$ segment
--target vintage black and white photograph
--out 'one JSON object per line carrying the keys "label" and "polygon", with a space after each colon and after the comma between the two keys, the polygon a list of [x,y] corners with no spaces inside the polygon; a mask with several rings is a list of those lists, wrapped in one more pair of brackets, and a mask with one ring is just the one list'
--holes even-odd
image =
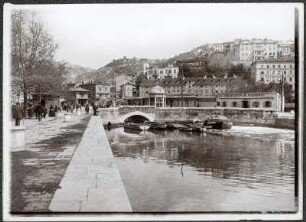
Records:
{"label": "vintage black and white photograph", "polygon": [[302,152],[301,135],[303,87],[304,5],[300,3],[197,3],[113,4],[4,4],[4,14],[3,113],[4,117],[3,158],[4,187],[3,192],[3,214],[6,221],[39,220],[141,220],[174,220],[189,219],[199,220],[274,219],[302,219]]}

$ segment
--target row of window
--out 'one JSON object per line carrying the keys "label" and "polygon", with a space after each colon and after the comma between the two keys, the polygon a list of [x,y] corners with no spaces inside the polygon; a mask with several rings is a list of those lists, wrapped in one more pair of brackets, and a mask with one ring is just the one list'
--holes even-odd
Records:
{"label": "row of window", "polygon": [[[166,73],[167,73],[171,74],[172,72],[171,68],[169,71],[168,69],[168,73],[166,69],[165,72]],[[163,74],[164,72],[164,70],[160,70],[160,74]],[[174,75],[176,73],[176,69],[174,69],[173,71]]]}
{"label": "row of window", "polygon": [[[289,75],[293,75],[293,72],[292,71],[286,72],[288,71],[283,71],[282,73],[284,74],[288,74],[289,72]],[[267,72],[264,71],[262,71],[259,73],[263,75],[264,74],[270,74],[270,71],[265,71]],[[273,71],[271,71],[272,74],[276,74],[275,73],[274,69]],[[279,76],[281,73],[282,72],[281,71],[276,72],[278,73]]]}
{"label": "row of window", "polygon": [[[267,82],[279,81],[282,79],[280,77],[276,78],[277,77],[269,78],[263,78],[262,76],[261,80],[262,82],[266,81]],[[284,80],[286,82],[287,82],[291,83],[293,80],[293,78],[292,77],[288,78],[284,77],[283,81]]]}
{"label": "row of window", "polygon": [[[260,103],[257,101],[255,101],[251,103],[251,107],[249,104],[249,102],[245,101],[246,102],[242,102],[240,107],[246,106],[243,108],[256,108],[260,107]],[[229,107],[238,107],[238,102],[234,102],[236,101],[230,103],[229,101],[228,103],[224,101],[222,103],[222,107],[227,107],[229,104]],[[264,105],[262,106],[267,108],[272,107],[272,105],[271,101],[266,101],[262,104]],[[220,102],[217,102],[217,106],[220,106],[221,105]]]}
{"label": "row of window", "polygon": [[283,64],[273,65],[275,64],[271,65],[265,65],[263,64],[259,65],[258,63],[257,68],[286,68],[290,67],[288,68],[293,68],[293,64],[288,65],[290,64]]}

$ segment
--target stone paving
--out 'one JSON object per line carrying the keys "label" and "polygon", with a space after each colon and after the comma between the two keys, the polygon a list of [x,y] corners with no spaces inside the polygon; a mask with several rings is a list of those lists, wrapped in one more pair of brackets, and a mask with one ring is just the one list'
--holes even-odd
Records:
{"label": "stone paving", "polygon": [[57,117],[47,117],[39,123],[35,118],[30,119],[26,119],[22,122],[26,128],[24,132],[25,136],[25,143],[24,147],[21,151],[15,152],[11,147],[11,184],[10,188],[11,194],[11,213],[30,212],[49,212],[48,207],[54,193],[58,186],[68,164],[84,132],[90,117],[83,112],[79,115],[76,113],[71,114],[70,122],[64,122],[64,112],[59,112]]}
{"label": "stone paving", "polygon": [[111,150],[105,131],[103,127],[101,118],[98,116],[92,116],[90,121],[84,133],[81,141],[73,156],[67,169],[60,183],[59,187],[56,191],[49,207],[50,210],[56,212],[131,212],[132,210],[122,181]]}

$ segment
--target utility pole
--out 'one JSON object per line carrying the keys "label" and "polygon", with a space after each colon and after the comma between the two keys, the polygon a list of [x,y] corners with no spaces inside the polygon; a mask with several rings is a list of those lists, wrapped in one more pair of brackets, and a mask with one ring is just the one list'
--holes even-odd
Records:
{"label": "utility pole", "polygon": [[284,78],[283,73],[282,71],[281,86],[281,112],[284,112],[284,101],[285,103],[284,98]]}
{"label": "utility pole", "polygon": [[183,83],[184,76],[183,69],[182,67],[182,71],[181,84],[181,107],[183,107],[183,87],[184,81]]}

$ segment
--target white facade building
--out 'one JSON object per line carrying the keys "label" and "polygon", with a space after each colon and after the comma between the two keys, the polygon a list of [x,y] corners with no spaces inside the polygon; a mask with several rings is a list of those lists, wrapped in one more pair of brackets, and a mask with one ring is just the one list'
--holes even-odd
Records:
{"label": "white facade building", "polygon": [[216,52],[224,52],[224,44],[222,43],[216,43],[214,44],[213,45],[213,51]]}
{"label": "white facade building", "polygon": [[282,105],[281,96],[279,93],[273,92],[254,92],[252,93],[231,93],[219,94],[217,97],[217,106],[224,107],[250,108],[261,109],[270,109],[278,111],[281,111]]}
{"label": "white facade building", "polygon": [[271,58],[272,58],[276,59],[278,55],[278,42],[273,40],[263,39],[265,40],[257,39],[253,39],[251,40],[243,41],[240,43],[239,50],[239,60],[242,61],[251,61],[249,62],[256,61]]}
{"label": "white facade building", "polygon": [[288,83],[291,87],[293,92],[295,89],[295,67],[294,60],[292,59],[271,59],[267,60],[257,61],[252,64],[251,72],[252,78],[253,78],[255,82],[261,82],[267,84],[274,82],[277,83],[281,83],[281,81]]}
{"label": "white facade building", "polygon": [[279,56],[289,56],[293,57],[294,55],[294,42],[290,40],[289,41],[281,42],[278,43]]}
{"label": "white facade building", "polygon": [[174,79],[178,78],[179,70],[180,69],[176,66],[170,65],[166,66],[168,67],[160,68],[156,66],[154,67],[146,66],[148,65],[144,66],[144,73],[147,77],[149,79]]}

